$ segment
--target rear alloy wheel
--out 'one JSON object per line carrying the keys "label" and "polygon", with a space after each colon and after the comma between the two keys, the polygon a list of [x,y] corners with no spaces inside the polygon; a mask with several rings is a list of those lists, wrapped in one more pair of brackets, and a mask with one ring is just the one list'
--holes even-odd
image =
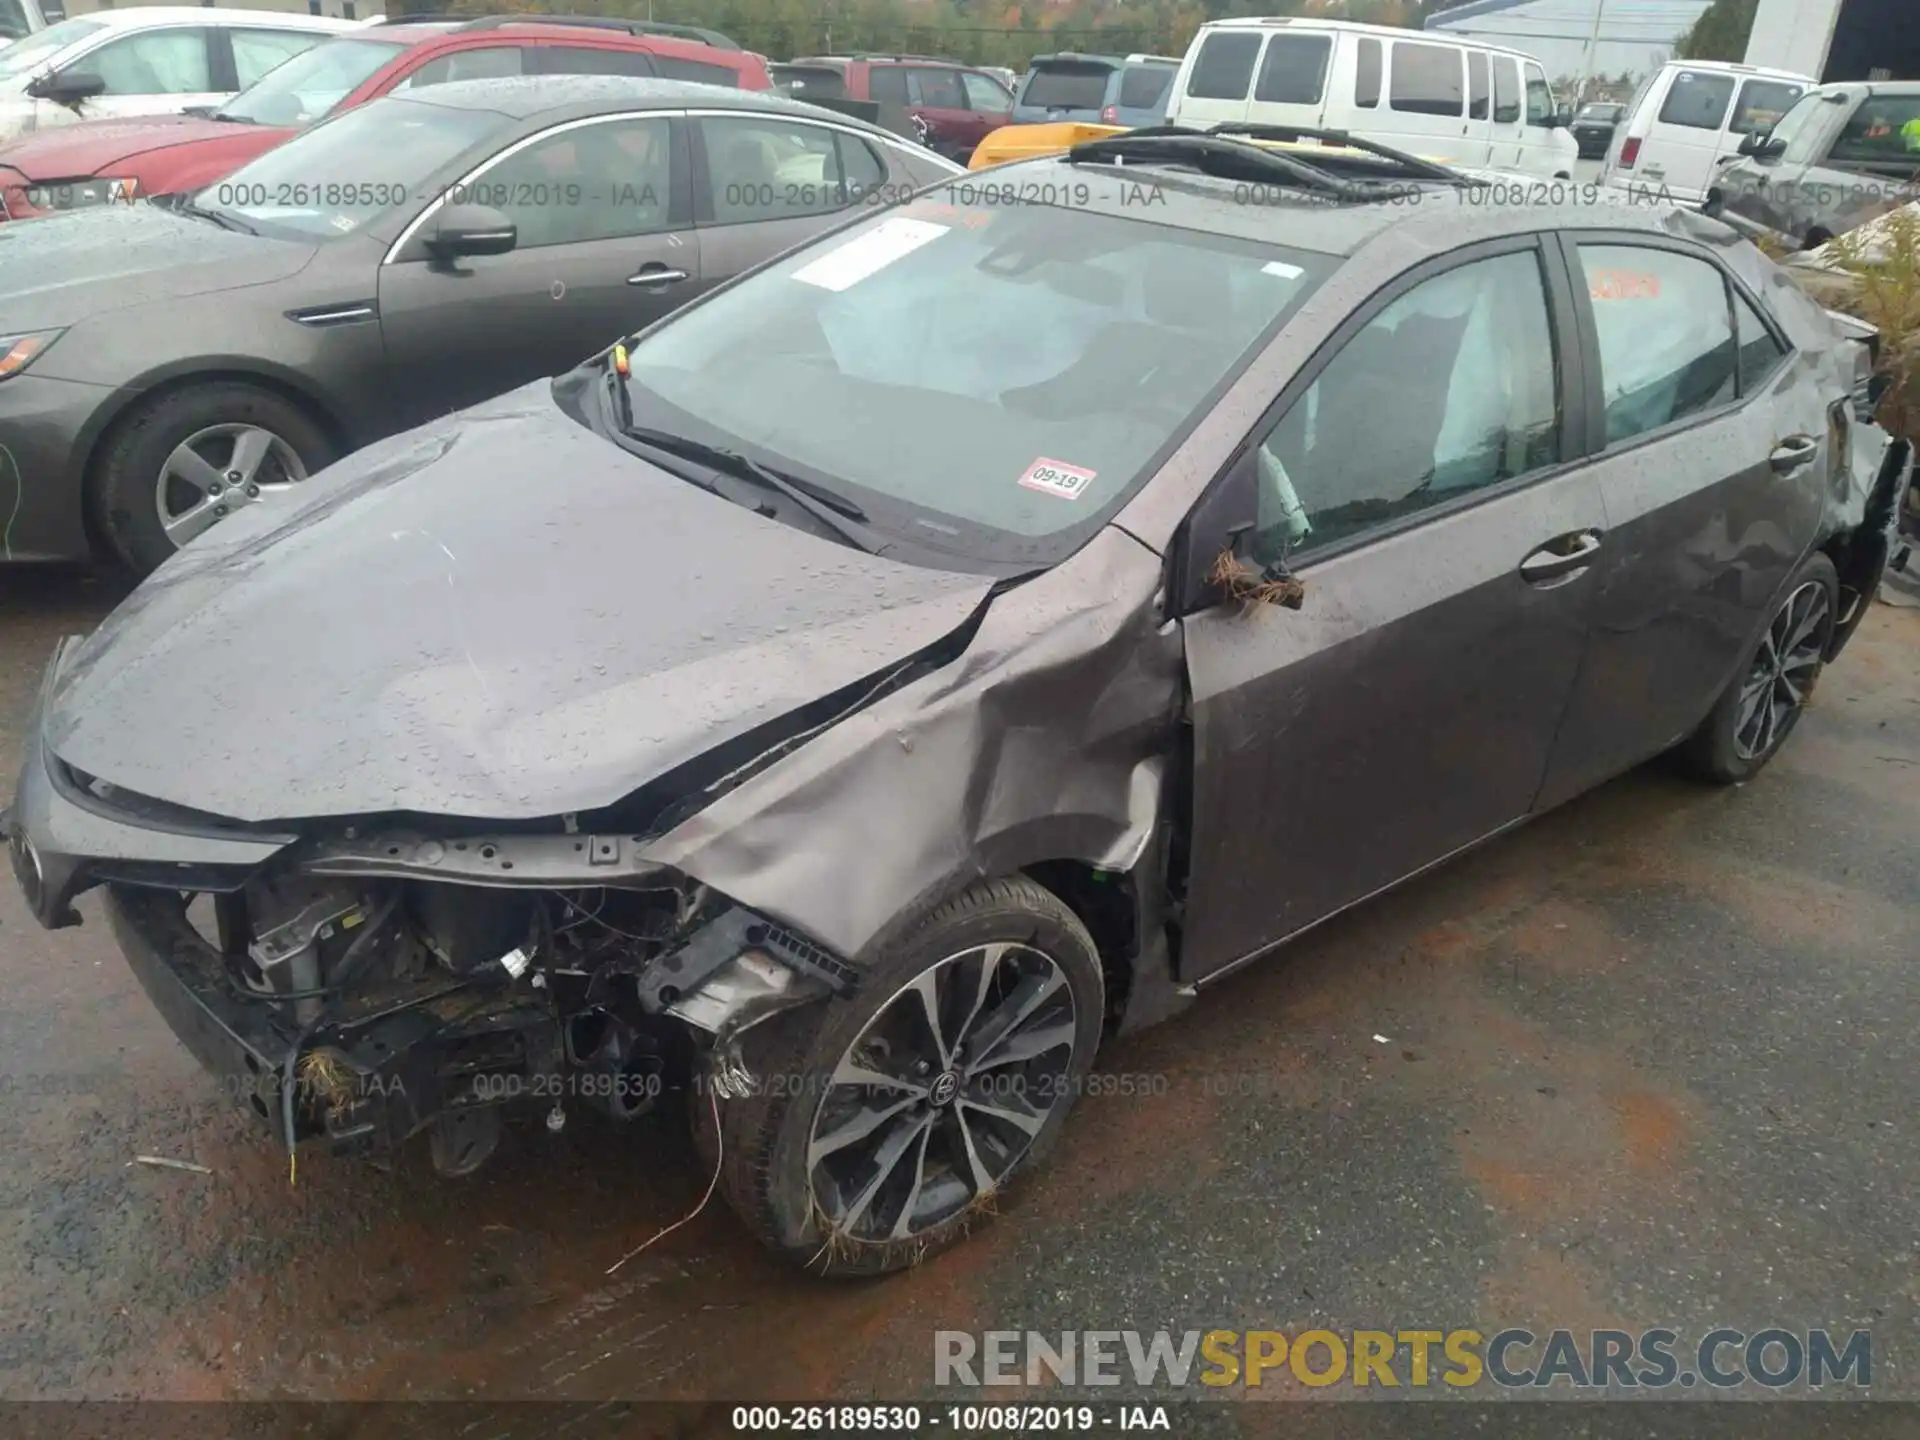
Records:
{"label": "rear alloy wheel", "polygon": [[1698,732],[1687,743],[1682,752],[1695,772],[1718,783],[1738,783],[1756,774],[1779,749],[1796,724],[1817,683],[1836,628],[1838,580],[1830,559],[1817,553],[1803,563],[1736,676]]}
{"label": "rear alloy wheel", "polygon": [[955,1242],[990,1211],[1009,1182],[1049,1150],[1092,1062],[1101,1031],[1105,989],[1092,939],[1064,903],[1029,879],[979,883],[923,919],[866,971],[856,995],[783,1013],[746,1033],[743,1059],[758,1085],[746,1098],[719,1101],[720,1134],[714,1135],[705,1094],[695,1098],[696,1128],[709,1155],[723,1138],[722,1191],[762,1241],[818,1274],[870,1275],[905,1267]]}
{"label": "rear alloy wheel", "polygon": [[142,576],[156,568],[183,545],[233,513],[291,488],[334,459],[334,448],[322,429],[297,404],[278,394],[244,382],[216,381],[186,385],[139,405],[114,427],[100,449],[89,483],[97,521],[125,564]]}

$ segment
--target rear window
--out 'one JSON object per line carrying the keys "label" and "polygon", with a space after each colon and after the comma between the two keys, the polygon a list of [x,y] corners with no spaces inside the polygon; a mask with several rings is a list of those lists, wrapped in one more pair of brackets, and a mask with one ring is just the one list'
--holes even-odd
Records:
{"label": "rear window", "polygon": [[1748,80],[1741,88],[1739,101],[1730,127],[1734,133],[1745,134],[1768,131],[1774,127],[1794,105],[1807,88],[1799,84],[1769,80]]}
{"label": "rear window", "polygon": [[1318,104],[1323,96],[1325,78],[1331,51],[1331,36],[1277,35],[1269,39],[1255,91],[1255,98],[1262,102],[1304,105]]}
{"label": "rear window", "polygon": [[1441,116],[1458,117],[1464,113],[1464,77],[1463,52],[1452,47],[1402,42],[1394,42],[1390,76],[1390,107],[1396,111]]}
{"label": "rear window", "polygon": [[847,98],[844,73],[835,67],[782,64],[769,67],[771,81],[775,89],[803,99],[823,97],[830,98]]}
{"label": "rear window", "polygon": [[1037,108],[1056,109],[1098,110],[1105,104],[1106,88],[1114,67],[1104,64],[1079,62],[1037,61],[1028,73],[1019,103]]}
{"label": "rear window", "polygon": [[1715,131],[1721,128],[1733,96],[1735,85],[1733,77],[1723,74],[1682,71],[1675,75],[1657,118],[1659,123]]}
{"label": "rear window", "polygon": [[1151,109],[1159,106],[1169,87],[1176,67],[1163,65],[1129,67],[1123,71],[1117,104],[1121,107],[1135,109]]}
{"label": "rear window", "polygon": [[1203,41],[1190,73],[1186,93],[1190,97],[1201,99],[1244,100],[1247,96],[1262,36],[1242,32],[1215,32]]}
{"label": "rear window", "polygon": [[730,68],[655,53],[652,59],[659,75],[666,78],[720,86],[738,87],[737,73]]}

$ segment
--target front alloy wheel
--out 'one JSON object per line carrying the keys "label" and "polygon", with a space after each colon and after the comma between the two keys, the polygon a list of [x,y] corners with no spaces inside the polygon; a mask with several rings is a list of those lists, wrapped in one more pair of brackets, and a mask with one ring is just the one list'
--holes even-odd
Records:
{"label": "front alloy wheel", "polygon": [[1076,1040],[1075,998],[1059,964],[1030,946],[1000,941],[947,957],[897,991],[848,1047],[829,1078],[809,1138],[808,1167],[815,1202],[830,1225],[846,1238],[870,1242],[912,1241],[991,1197],[1064,1098]]}
{"label": "front alloy wheel", "polygon": [[753,1078],[748,1094],[729,1099],[703,1089],[691,1100],[697,1140],[718,1171],[721,1192],[763,1243],[821,1275],[873,1275],[912,1265],[963,1238],[1015,1178],[1041,1161],[1054,1143],[1095,1056],[1106,1010],[1100,957],[1083,923],[1056,895],[1024,875],[980,882],[873,943],[859,959],[860,981],[852,994],[780,1012],[741,1035],[737,1066]]}
{"label": "front alloy wheel", "polygon": [[186,437],[168,454],[156,483],[155,506],[168,539],[178,548],[232,512],[307,479],[307,469],[293,446],[274,432],[245,422],[210,425]]}

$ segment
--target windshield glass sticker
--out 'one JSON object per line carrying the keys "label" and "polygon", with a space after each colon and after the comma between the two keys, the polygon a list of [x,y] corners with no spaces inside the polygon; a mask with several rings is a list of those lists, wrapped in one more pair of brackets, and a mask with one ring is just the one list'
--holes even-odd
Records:
{"label": "windshield glass sticker", "polygon": [[843,291],[948,232],[950,227],[902,217],[894,217],[882,222],[872,230],[841,245],[794,272],[792,279],[834,292]]}
{"label": "windshield glass sticker", "polygon": [[1095,477],[1095,472],[1041,457],[1035,461],[1017,481],[1021,486],[1066,499],[1076,500],[1082,497]]}

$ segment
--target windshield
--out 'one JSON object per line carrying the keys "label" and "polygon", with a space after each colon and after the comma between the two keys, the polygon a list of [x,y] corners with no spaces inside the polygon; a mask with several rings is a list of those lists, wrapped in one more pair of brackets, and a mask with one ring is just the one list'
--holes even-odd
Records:
{"label": "windshield", "polygon": [[926,198],[819,242],[685,312],[638,344],[630,357],[632,423],[727,447],[854,500],[881,530],[921,547],[988,564],[1053,563],[1085,540],[1200,416],[1260,339],[1334,267],[1332,258],[1074,207],[957,205]]}
{"label": "windshield", "polygon": [[196,205],[240,218],[250,229],[310,238],[328,238],[357,231],[388,212],[425,199],[434,176],[469,149],[507,128],[513,122],[497,112],[445,107],[391,97],[349,109],[305,131],[195,196]]}
{"label": "windshield", "polygon": [[79,18],[61,22],[0,49],[0,80],[13,79],[35,72],[76,41],[105,28],[101,21]]}
{"label": "windshield", "polygon": [[302,126],[322,117],[377,70],[408,48],[402,44],[355,39],[340,39],[324,42],[285,61],[221,108],[218,115],[223,119],[270,126]]}

